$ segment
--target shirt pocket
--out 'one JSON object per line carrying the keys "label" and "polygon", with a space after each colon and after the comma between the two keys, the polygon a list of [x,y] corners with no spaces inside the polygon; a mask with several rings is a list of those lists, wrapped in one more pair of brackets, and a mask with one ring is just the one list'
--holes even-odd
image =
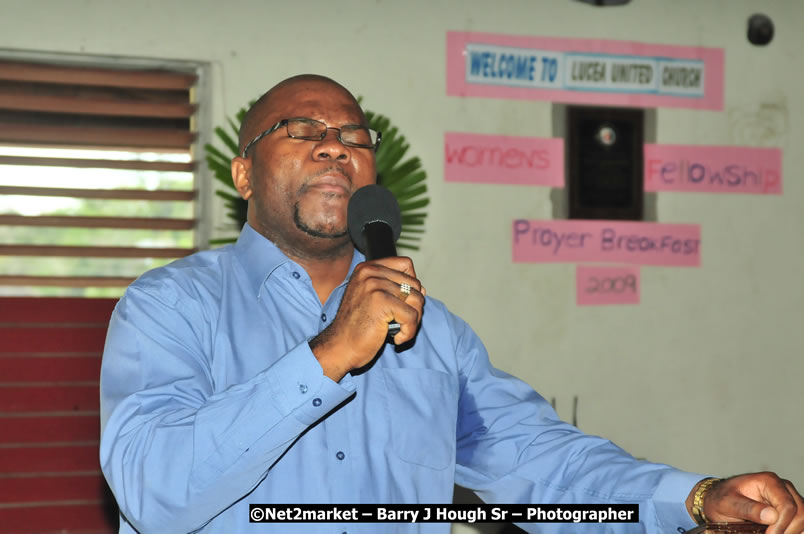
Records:
{"label": "shirt pocket", "polygon": [[382,368],[386,388],[385,395],[385,405],[391,430],[390,438],[394,453],[405,462],[440,470],[453,464],[456,444],[457,393],[454,389],[452,378],[446,373],[429,369],[405,368]]}

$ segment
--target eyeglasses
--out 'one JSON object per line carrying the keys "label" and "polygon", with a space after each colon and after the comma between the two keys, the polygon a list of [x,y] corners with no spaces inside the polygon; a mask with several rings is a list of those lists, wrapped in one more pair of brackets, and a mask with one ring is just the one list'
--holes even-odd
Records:
{"label": "eyeglasses", "polygon": [[378,149],[381,141],[381,132],[358,125],[349,125],[338,128],[329,127],[323,122],[307,118],[291,118],[282,120],[258,135],[245,146],[242,152],[242,157],[245,158],[249,149],[256,143],[264,137],[285,126],[288,137],[319,142],[325,138],[329,129],[337,130],[338,134],[338,140],[345,146],[374,149],[375,153]]}

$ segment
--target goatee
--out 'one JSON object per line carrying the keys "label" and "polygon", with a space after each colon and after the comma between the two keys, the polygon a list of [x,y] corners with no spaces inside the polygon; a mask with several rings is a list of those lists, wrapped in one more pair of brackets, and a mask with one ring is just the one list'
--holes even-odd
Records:
{"label": "goatee", "polygon": [[347,230],[339,231],[332,231],[328,232],[310,227],[300,217],[298,202],[294,206],[294,211],[293,216],[296,227],[307,234],[314,237],[328,239],[335,239],[344,237],[347,233]]}

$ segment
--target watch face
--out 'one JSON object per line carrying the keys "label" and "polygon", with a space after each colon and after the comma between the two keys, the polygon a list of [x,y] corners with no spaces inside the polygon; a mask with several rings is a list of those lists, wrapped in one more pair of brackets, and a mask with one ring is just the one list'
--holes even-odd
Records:
{"label": "watch face", "polygon": [[736,523],[707,523],[686,532],[685,534],[723,534],[730,533],[753,534],[762,534],[766,532],[767,526],[750,522],[738,522]]}

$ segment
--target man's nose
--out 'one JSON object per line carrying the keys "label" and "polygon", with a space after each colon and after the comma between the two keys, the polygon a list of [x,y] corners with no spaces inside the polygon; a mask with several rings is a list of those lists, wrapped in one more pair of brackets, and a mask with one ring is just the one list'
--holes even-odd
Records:
{"label": "man's nose", "polygon": [[339,139],[339,130],[335,128],[328,128],[327,133],[324,139],[317,143],[314,149],[313,156],[315,160],[333,160],[342,163],[348,163],[351,156],[351,152],[349,148],[341,143]]}

